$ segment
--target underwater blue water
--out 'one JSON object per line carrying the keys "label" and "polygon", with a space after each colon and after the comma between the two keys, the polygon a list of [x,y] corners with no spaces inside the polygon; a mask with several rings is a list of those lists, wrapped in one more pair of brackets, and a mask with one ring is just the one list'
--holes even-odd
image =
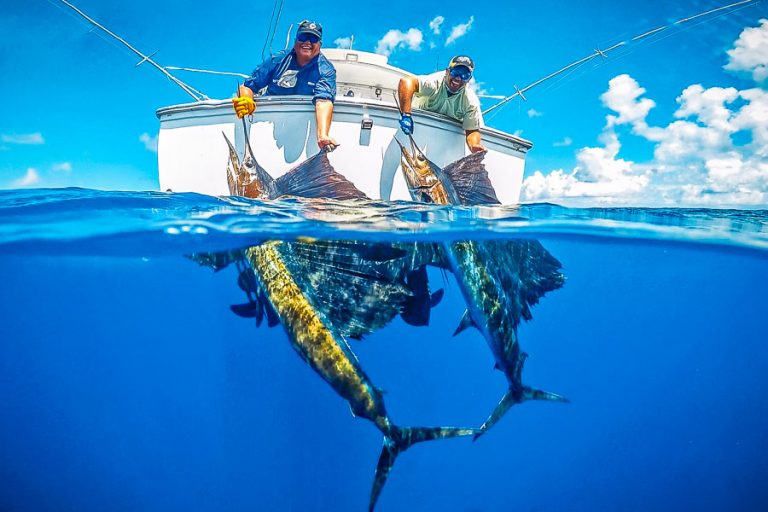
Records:
{"label": "underwater blue water", "polygon": [[[346,403],[297,356],[280,326],[270,329],[234,315],[227,306],[244,301],[233,267],[216,272],[193,263],[185,254],[235,248],[270,239],[304,236],[384,241],[537,238],[562,264],[566,285],[545,295],[518,333],[528,355],[523,382],[568,396],[569,404],[528,402],[514,406],[501,422],[477,441],[454,439],[417,445],[398,458],[376,511],[768,511],[768,323],[768,211],[568,209],[550,205],[529,205],[516,209],[427,207],[410,203],[350,205],[293,200],[271,203],[186,194],[126,193],[68,189],[0,192],[0,510],[8,511],[365,510],[382,437],[370,422],[353,418]],[[400,318],[352,346],[369,376],[383,390],[390,416],[401,425],[480,425],[507,387],[482,337],[472,329],[451,337],[465,306],[452,276],[431,269],[432,287],[445,287],[445,299],[433,310],[430,327],[409,327]]]}

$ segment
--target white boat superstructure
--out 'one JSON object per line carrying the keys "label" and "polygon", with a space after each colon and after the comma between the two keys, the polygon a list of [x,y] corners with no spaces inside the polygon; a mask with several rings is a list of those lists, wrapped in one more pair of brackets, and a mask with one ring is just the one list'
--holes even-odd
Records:
{"label": "white boat superstructure", "polygon": [[[399,129],[399,113],[395,100],[395,92],[400,78],[411,73],[389,65],[385,56],[354,50],[324,48],[323,53],[337,69],[337,95],[330,134],[341,145],[328,156],[335,169],[373,199],[394,200],[410,200],[400,167],[400,150],[394,138],[398,133],[401,142],[407,141]],[[160,123],[158,154],[160,189],[178,192],[190,191],[214,195],[229,194],[225,171],[228,158],[227,146],[222,133],[233,141],[242,156],[245,146],[243,124],[234,114],[231,100],[225,99],[203,101],[160,108],[157,112]],[[246,124],[251,146],[260,165],[276,178],[317,152],[315,116],[311,98],[306,96],[264,96],[256,98],[256,112]],[[486,167],[502,204],[516,204],[519,199],[526,153],[532,146],[531,142],[493,128],[483,128],[483,142],[487,149]],[[414,138],[429,158],[439,165],[444,166],[468,154],[464,131],[459,122],[442,115],[416,110],[412,113],[416,126]]]}

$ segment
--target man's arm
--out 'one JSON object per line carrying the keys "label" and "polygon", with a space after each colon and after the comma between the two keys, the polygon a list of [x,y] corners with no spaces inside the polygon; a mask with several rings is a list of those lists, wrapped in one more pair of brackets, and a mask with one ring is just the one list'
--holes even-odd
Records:
{"label": "man's arm", "polygon": [[482,151],[485,151],[485,149],[481,142],[481,134],[479,130],[465,130],[466,138],[466,142],[470,152],[474,153]]}
{"label": "man's arm", "polygon": [[334,139],[329,136],[329,132],[331,124],[333,112],[333,102],[329,100],[317,99],[315,102],[315,107],[317,130],[317,142],[320,149],[324,149],[328,146],[332,146],[328,149],[334,149],[338,144]]}
{"label": "man's arm", "polygon": [[258,67],[254,69],[250,77],[245,80],[244,84],[238,87],[238,97],[232,100],[236,115],[241,118],[254,112],[256,107],[254,100],[254,93],[260,90],[266,86],[271,78],[271,74],[275,66],[281,62],[285,52],[280,52],[276,56],[261,63]]}
{"label": "man's arm", "polygon": [[400,78],[398,89],[398,96],[400,108],[402,113],[409,114],[412,112],[412,99],[414,94],[419,91],[419,82],[417,78],[412,76]]}

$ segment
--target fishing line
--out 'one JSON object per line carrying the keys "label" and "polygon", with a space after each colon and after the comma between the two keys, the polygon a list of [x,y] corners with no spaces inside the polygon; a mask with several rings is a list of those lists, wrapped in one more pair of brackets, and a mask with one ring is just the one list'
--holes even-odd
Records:
{"label": "fishing line", "polygon": [[280,0],[280,4],[275,22],[272,34],[269,45],[270,49],[270,53],[272,56],[272,48],[274,37],[275,37],[280,18],[282,11],[284,0]]}
{"label": "fishing line", "polygon": [[[524,92],[573,68],[599,57],[607,58],[607,53],[621,47],[628,46],[637,41],[652,37],[672,27],[678,27],[695,19],[704,17],[720,11],[727,11],[712,18],[707,19],[693,25],[692,27],[707,21],[715,20],[727,14],[731,14],[742,8],[758,4],[763,0],[741,0],[741,1],[705,11],[647,31],[629,39],[621,41],[605,49],[596,49],[593,53],[573,62],[562,68],[536,81],[521,89],[517,89],[515,94],[509,96],[482,112],[484,115],[504,106],[517,96],[523,97]],[[669,33],[664,35],[664,38],[668,37]],[[673,34],[680,33],[676,30]]]}
{"label": "fishing line", "polygon": [[271,33],[273,29],[273,22],[277,6],[277,0],[273,4],[273,8],[268,27],[267,35],[266,35],[264,43],[261,54],[262,61],[265,61],[264,55],[269,39]]}

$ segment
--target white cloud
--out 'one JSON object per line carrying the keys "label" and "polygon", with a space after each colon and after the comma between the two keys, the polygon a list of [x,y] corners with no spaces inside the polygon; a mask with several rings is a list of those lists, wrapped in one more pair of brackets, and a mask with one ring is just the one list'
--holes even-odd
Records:
{"label": "white cloud", "polygon": [[542,113],[531,108],[527,112],[528,117],[531,118],[544,116],[543,115]]}
{"label": "white cloud", "polygon": [[742,91],[739,92],[740,98],[749,102],[740,109],[732,119],[732,125],[735,130],[744,130],[751,132],[752,142],[747,146],[749,150],[756,155],[764,158],[768,157],[768,92],[764,90],[755,88]]}
{"label": "white cloud", "polygon": [[4,143],[20,145],[41,145],[45,143],[43,135],[39,132],[28,134],[10,134],[8,135],[4,134],[0,135],[0,140]]}
{"label": "white cloud", "polygon": [[143,143],[148,151],[152,152],[157,153],[158,149],[158,136],[151,136],[146,132],[139,135],[139,141]]}
{"label": "white cloud", "polygon": [[553,143],[554,148],[555,147],[566,147],[572,145],[573,142],[571,138],[566,136],[562,141],[558,141]]}
{"label": "white cloud", "polygon": [[57,163],[52,166],[52,170],[58,172],[71,172],[72,168],[72,167],[71,163],[67,162],[63,162],[61,163]]}
{"label": "white cloud", "polygon": [[447,46],[453,43],[458,39],[466,34],[470,29],[472,25],[474,20],[474,16],[470,16],[469,20],[466,23],[457,25],[452,28],[450,34],[446,40],[445,45]]}
{"label": "white cloud", "polygon": [[490,95],[491,91],[488,89],[486,89],[486,83],[484,82],[478,81],[473,77],[467,85],[470,90],[474,91],[476,95],[481,96]]}
{"label": "white cloud", "polygon": [[749,27],[744,29],[735,43],[733,48],[727,52],[730,61],[725,65],[725,69],[732,71],[749,73],[756,82],[761,82],[768,78],[768,19],[760,19],[760,27]]}
{"label": "white cloud", "polygon": [[353,41],[353,36],[349,36],[347,37],[341,37],[334,40],[334,44],[339,48],[346,49],[351,49]]}
{"label": "white cloud", "polygon": [[429,22],[429,28],[432,30],[433,34],[439,35],[441,31],[440,28],[444,21],[444,17],[442,16],[436,16],[434,19]]}
{"label": "white cloud", "polygon": [[411,28],[405,33],[399,30],[393,29],[389,30],[377,43],[375,53],[382,54],[388,56],[396,49],[402,47],[406,47],[411,50],[415,51],[419,51],[423,40],[423,34],[419,29]]}
{"label": "white cloud", "polygon": [[[646,117],[656,102],[644,97],[645,91],[630,75],[620,75],[611,80],[600,100],[614,112],[606,117],[606,123],[600,138],[602,146],[581,148],[576,154],[577,164],[571,172],[560,169],[544,174],[538,170],[524,181],[522,197],[526,200],[552,200],[589,197],[592,202],[610,202],[617,204],[712,206],[723,205],[763,205],[768,203],[768,91],[756,88],[739,91],[734,88],[704,87],[698,83],[688,86],[677,99],[679,106],[672,120],[665,126],[648,126]],[[615,128],[620,125],[629,125],[632,133],[654,144],[653,160],[649,162],[634,162],[619,157],[621,146]],[[742,144],[736,144],[732,136],[740,132],[744,135]]]}
{"label": "white cloud", "polygon": [[619,114],[618,116],[611,115],[607,116],[607,122],[608,126],[627,124],[645,124],[645,119],[649,111],[655,106],[655,102],[649,99],[639,99],[646,91],[632,78],[628,74],[623,74],[613,78],[609,82],[609,89],[600,97],[604,105]]}
{"label": "white cloud", "polygon": [[13,187],[26,187],[34,185],[40,182],[40,178],[38,173],[36,169],[32,168],[28,168],[26,174],[22,177],[12,182],[11,185]]}

